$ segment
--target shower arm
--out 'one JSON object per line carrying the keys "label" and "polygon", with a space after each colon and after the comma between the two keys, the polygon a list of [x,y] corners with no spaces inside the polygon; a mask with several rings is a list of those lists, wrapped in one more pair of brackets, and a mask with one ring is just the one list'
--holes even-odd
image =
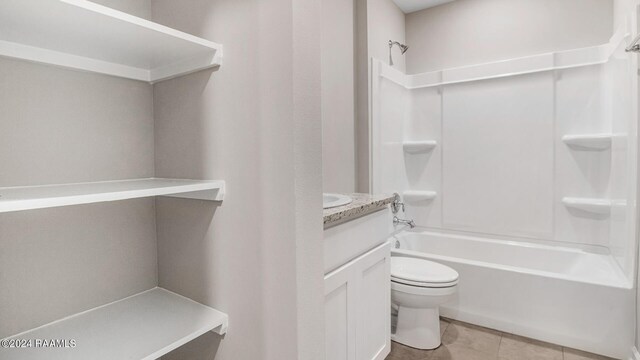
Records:
{"label": "shower arm", "polygon": [[400,45],[400,43],[396,41],[389,40],[388,44],[389,46],[389,65],[392,66],[394,65],[392,55],[392,48],[394,44]]}
{"label": "shower arm", "polygon": [[401,52],[401,54],[403,54],[407,51],[409,47],[407,45],[400,43],[397,41],[388,40],[389,52],[389,65],[392,66],[394,65],[392,55],[392,49],[394,45],[396,45],[400,48]]}

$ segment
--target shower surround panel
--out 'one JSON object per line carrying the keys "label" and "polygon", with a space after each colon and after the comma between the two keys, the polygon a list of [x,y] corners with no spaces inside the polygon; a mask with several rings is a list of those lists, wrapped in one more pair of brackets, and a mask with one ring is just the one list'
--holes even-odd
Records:
{"label": "shower surround panel", "polygon": [[[435,197],[405,196],[407,215],[423,227],[469,233],[512,240],[570,244],[579,248],[614,254],[627,275],[632,273],[631,244],[626,239],[632,232],[627,219],[632,219],[635,210],[627,206],[635,198],[635,189],[630,189],[630,177],[635,177],[635,167],[629,155],[635,146],[635,129],[628,100],[632,92],[630,59],[623,52],[622,37],[619,33],[603,46],[431,73],[406,75],[375,59],[372,95],[372,114],[373,188],[375,192],[436,193]],[[571,146],[562,140],[566,135],[604,135],[612,144],[594,149]],[[406,145],[430,140],[436,146],[420,152],[408,152]],[[577,205],[570,199],[578,199],[583,206]]]}
{"label": "shower surround panel", "polygon": [[[637,120],[635,71],[638,61],[624,52],[628,31],[618,31],[607,45],[407,76],[378,60],[372,58],[371,107],[372,190],[377,193],[400,192],[406,205],[406,218],[414,219],[418,228],[397,234],[396,255],[428,258],[449,265],[461,273],[459,297],[443,308],[448,316],[542,340],[556,342],[615,357],[625,357],[633,343],[631,317],[634,294],[635,212],[636,185]],[[616,338],[606,344],[598,342],[604,338]]]}

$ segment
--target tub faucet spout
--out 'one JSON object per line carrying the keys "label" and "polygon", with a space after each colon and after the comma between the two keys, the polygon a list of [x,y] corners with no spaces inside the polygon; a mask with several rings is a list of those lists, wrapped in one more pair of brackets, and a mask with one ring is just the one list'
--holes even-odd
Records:
{"label": "tub faucet spout", "polygon": [[400,224],[400,223],[409,225],[411,227],[409,228],[414,228],[416,226],[414,221],[413,220],[409,220],[401,219],[396,216],[394,216],[393,220],[393,224],[396,225]]}

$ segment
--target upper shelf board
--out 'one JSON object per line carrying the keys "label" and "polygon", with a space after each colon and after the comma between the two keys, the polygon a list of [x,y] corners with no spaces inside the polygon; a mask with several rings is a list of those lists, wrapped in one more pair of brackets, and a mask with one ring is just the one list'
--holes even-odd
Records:
{"label": "upper shelf board", "polygon": [[158,196],[165,196],[216,201],[222,201],[224,196],[225,182],[220,180],[211,181],[151,178],[143,179],[54,185],[0,188],[0,213],[28,210],[122,200]]}
{"label": "upper shelf board", "polygon": [[226,332],[229,318],[226,314],[161,288],[155,288],[138,294],[49,324],[14,336],[21,339],[60,339],[68,342],[75,339],[75,346],[52,348],[41,347],[17,348],[0,348],[0,358],[18,360],[26,359],[73,360],[78,359],[107,360],[120,359],[153,360],[206,333],[212,331],[222,335]]}
{"label": "upper shelf board", "polygon": [[222,46],[213,42],[116,10],[85,0],[2,0],[0,4],[0,56],[8,57],[144,81],[152,83],[220,65],[222,56]]}

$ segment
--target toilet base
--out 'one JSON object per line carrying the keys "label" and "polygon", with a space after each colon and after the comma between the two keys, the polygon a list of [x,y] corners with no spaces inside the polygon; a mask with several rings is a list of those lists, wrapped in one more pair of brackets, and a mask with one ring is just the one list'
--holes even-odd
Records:
{"label": "toilet base", "polygon": [[440,346],[441,342],[440,328],[439,307],[431,308],[410,308],[400,306],[398,310],[398,319],[395,333],[390,337],[394,341],[410,347],[425,350],[435,349]]}

